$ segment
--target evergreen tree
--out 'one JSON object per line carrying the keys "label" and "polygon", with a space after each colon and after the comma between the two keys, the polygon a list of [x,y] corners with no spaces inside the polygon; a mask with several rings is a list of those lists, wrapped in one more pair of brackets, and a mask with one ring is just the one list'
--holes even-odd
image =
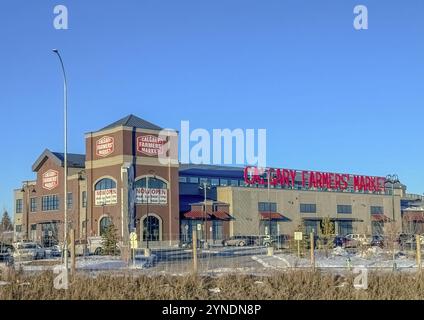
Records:
{"label": "evergreen tree", "polygon": [[1,222],[0,228],[0,232],[11,231],[13,231],[13,225],[8,213],[5,209],[4,211]]}
{"label": "evergreen tree", "polygon": [[113,255],[117,254],[117,245],[118,241],[117,230],[113,223],[112,222],[105,230],[105,231],[102,236],[102,253],[105,255]]}
{"label": "evergreen tree", "polygon": [[324,217],[321,223],[321,237],[322,239],[326,257],[328,257],[328,249],[332,248],[333,247],[333,243],[335,236],[335,228],[334,224],[331,220],[330,217],[326,216],[328,217]]}

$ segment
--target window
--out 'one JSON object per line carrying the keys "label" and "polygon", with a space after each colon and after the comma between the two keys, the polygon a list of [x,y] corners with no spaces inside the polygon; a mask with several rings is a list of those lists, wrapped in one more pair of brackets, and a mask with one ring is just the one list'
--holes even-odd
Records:
{"label": "window", "polygon": [[317,212],[316,208],[316,204],[305,204],[301,203],[300,206],[300,213],[315,213]]}
{"label": "window", "polygon": [[167,189],[167,183],[159,178],[150,177],[146,177],[140,179],[135,182],[135,187],[138,188],[146,188],[146,187],[150,189]]}
{"label": "window", "polygon": [[148,241],[146,240],[153,241],[159,241],[160,239],[160,223],[159,219],[153,216],[148,216],[143,221],[143,241]]}
{"label": "window", "polygon": [[211,185],[214,186],[218,186],[219,184],[219,179],[213,178],[211,180]]}
{"label": "window", "polygon": [[103,217],[100,221],[100,236],[103,236],[107,230],[107,229],[112,223],[111,219],[108,217]]}
{"label": "window", "polygon": [[47,196],[43,196],[42,199],[42,211],[55,211],[59,209],[59,200],[58,195],[51,195]]}
{"label": "window", "polygon": [[32,224],[31,227],[31,231],[36,231],[37,229],[37,225],[36,224]]}
{"label": "window", "polygon": [[338,234],[342,236],[347,236],[345,235],[349,234],[353,233],[353,228],[352,221],[340,221],[336,224],[338,224]]}
{"label": "window", "polygon": [[208,184],[208,178],[200,178],[199,180],[201,185],[202,184],[204,183]]}
{"label": "window", "polygon": [[85,208],[87,207],[87,193],[88,192],[84,191],[82,193],[82,207]]}
{"label": "window", "polygon": [[337,213],[340,214],[352,214],[352,205],[337,205]]}
{"label": "window", "polygon": [[98,190],[105,190],[114,189],[117,187],[115,181],[109,178],[104,178],[96,183],[95,188],[96,192]]}
{"label": "window", "polygon": [[238,185],[238,180],[231,180],[231,186],[233,186],[237,187]]}
{"label": "window", "polygon": [[182,183],[187,183],[187,177],[179,177],[179,182]]}
{"label": "window", "polygon": [[308,236],[311,232],[317,233],[317,231],[318,221],[314,221],[306,220],[305,222],[304,220],[305,232]]}
{"label": "window", "polygon": [[22,233],[22,225],[16,225],[15,227],[15,231],[20,233],[21,231]]}
{"label": "window", "polygon": [[21,199],[17,199],[16,202],[16,213],[22,213],[23,211],[23,200]]}
{"label": "window", "polygon": [[37,198],[31,198],[30,201],[30,212],[32,212],[32,213],[37,211]]}
{"label": "window", "polygon": [[[269,235],[274,236],[278,234],[278,224],[276,220],[266,221],[262,220],[261,219],[259,229],[260,227],[260,233],[263,235]],[[271,235],[269,231],[269,229],[271,231]]]}
{"label": "window", "polygon": [[67,196],[67,207],[68,209],[72,209],[73,205],[73,195],[72,193],[68,193]]}
{"label": "window", "polygon": [[370,213],[373,214],[383,214],[384,208],[381,206],[371,206],[370,209]]}
{"label": "window", "polygon": [[240,186],[245,187],[247,186],[247,182],[246,184],[245,180],[240,180],[239,183]]}
{"label": "window", "polygon": [[228,186],[228,180],[226,179],[220,179],[220,186]]}
{"label": "window", "polygon": [[189,183],[193,183],[198,184],[199,182],[199,178],[197,177],[189,177]]}
{"label": "window", "polygon": [[259,202],[258,205],[258,211],[261,212],[277,212],[277,204],[272,202]]}

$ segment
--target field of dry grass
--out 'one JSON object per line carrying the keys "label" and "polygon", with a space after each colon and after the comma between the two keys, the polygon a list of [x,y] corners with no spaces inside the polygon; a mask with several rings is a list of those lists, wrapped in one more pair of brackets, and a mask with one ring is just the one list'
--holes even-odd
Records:
{"label": "field of dry grass", "polygon": [[155,277],[103,274],[96,277],[77,276],[72,279],[70,289],[66,291],[58,291],[53,288],[53,274],[48,272],[32,276],[25,276],[21,274],[13,274],[3,277],[3,282],[0,288],[0,299],[27,300],[84,299],[112,299],[151,300],[172,299],[184,300],[197,299],[240,299],[253,300],[272,299],[277,300],[300,299],[327,299],[331,300],[370,299],[424,299],[424,275],[408,274],[369,274],[369,290],[355,290],[352,285],[353,277],[343,277],[307,271],[295,271],[283,273],[277,273],[267,277],[258,277],[238,275],[231,275],[213,278],[192,276],[179,277],[171,276]]}

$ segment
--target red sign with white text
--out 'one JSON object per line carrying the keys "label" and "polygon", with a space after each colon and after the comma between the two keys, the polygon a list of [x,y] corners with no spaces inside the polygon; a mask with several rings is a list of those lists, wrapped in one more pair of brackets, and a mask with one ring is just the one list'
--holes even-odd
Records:
{"label": "red sign with white text", "polygon": [[100,138],[96,143],[96,154],[101,157],[105,157],[113,153],[114,151],[114,138],[112,137],[107,136]]}
{"label": "red sign with white text", "polygon": [[301,170],[303,171],[288,169],[280,169],[268,168],[264,169],[253,167],[246,167],[244,171],[244,178],[246,183],[250,185],[258,184],[261,185],[268,185],[268,177],[270,177],[269,183],[271,186],[292,187],[292,188],[299,187],[306,189],[308,189],[346,190],[351,186],[354,191],[385,192],[385,188],[386,178],[382,177],[378,177],[358,175],[323,172]]}
{"label": "red sign with white text", "polygon": [[59,175],[58,171],[52,170],[47,170],[42,176],[42,187],[45,189],[50,191],[51,190],[55,189],[59,184]]}
{"label": "red sign with white text", "polygon": [[163,155],[164,145],[166,143],[165,139],[162,138],[157,136],[149,135],[142,135],[137,138],[137,151],[146,155],[153,156]]}

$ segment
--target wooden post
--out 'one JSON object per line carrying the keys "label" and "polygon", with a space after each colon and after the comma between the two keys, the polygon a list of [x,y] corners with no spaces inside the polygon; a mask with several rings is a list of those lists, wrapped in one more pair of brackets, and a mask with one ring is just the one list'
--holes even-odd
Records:
{"label": "wooden post", "polygon": [[75,230],[73,229],[70,230],[70,235],[71,259],[71,274],[75,275],[76,264],[76,260],[75,255],[76,257],[75,250]]}
{"label": "wooden post", "polygon": [[315,244],[314,243],[314,234],[312,231],[310,234],[310,253],[311,263],[313,271],[315,271],[315,263],[314,248]]}
{"label": "wooden post", "polygon": [[421,260],[421,246],[420,235],[416,235],[416,252],[417,266],[418,272],[421,272],[422,265]]}
{"label": "wooden post", "polygon": [[298,258],[300,258],[300,240],[297,240],[297,244]]}
{"label": "wooden post", "polygon": [[193,230],[192,239],[193,257],[193,269],[194,273],[197,273],[197,229],[195,229]]}

